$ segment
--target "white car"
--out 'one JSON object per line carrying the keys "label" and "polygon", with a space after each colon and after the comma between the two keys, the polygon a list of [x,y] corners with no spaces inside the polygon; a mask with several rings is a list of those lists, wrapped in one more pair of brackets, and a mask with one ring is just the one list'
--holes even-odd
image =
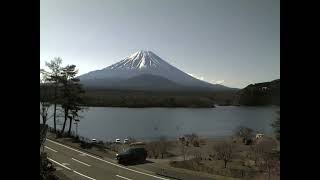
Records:
{"label": "white car", "polygon": [[125,144],[129,142],[129,139],[124,139],[124,142]]}
{"label": "white car", "polygon": [[115,143],[119,144],[120,143],[121,143],[120,139],[116,139]]}
{"label": "white car", "polygon": [[96,143],[98,141],[96,139],[92,139],[91,141],[92,143]]}

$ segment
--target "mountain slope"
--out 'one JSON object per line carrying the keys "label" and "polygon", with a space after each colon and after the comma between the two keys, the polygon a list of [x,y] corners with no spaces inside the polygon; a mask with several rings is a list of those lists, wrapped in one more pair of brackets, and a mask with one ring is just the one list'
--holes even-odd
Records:
{"label": "mountain slope", "polygon": [[128,79],[123,81],[121,81],[121,84],[128,89],[139,90],[180,90],[184,87],[174,82],[160,76],[157,76],[149,74],[143,74]]}
{"label": "mountain slope", "polygon": [[[139,51],[135,53],[114,64],[103,69],[90,72],[79,77],[82,83],[86,86],[96,86],[94,87],[103,86],[107,86],[111,85],[116,87],[117,83],[114,82],[122,82],[129,79],[139,75],[148,74],[161,77],[180,85],[185,86],[197,88],[205,88],[209,90],[228,90],[229,88],[218,84],[214,85],[200,80],[193,77],[173,66],[168,63],[152,52],[150,51]],[[157,80],[152,83],[157,83]]]}
{"label": "mountain slope", "polygon": [[278,79],[273,81],[254,84],[251,84],[246,87],[238,92],[238,96],[236,102],[237,104],[244,105],[252,106],[261,105],[280,105],[280,79]]}

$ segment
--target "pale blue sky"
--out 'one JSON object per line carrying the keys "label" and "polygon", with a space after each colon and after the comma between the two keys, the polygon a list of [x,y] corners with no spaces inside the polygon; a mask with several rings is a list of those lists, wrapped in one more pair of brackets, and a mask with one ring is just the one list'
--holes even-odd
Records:
{"label": "pale blue sky", "polygon": [[63,59],[64,64],[74,64],[78,66],[80,74],[106,67],[139,50],[150,50],[168,62],[186,73],[190,73],[209,82],[222,82],[226,86],[242,88],[251,83],[268,81],[280,78],[280,0],[274,0],[41,0],[40,28],[40,66],[44,67],[44,61],[48,61],[54,57],[59,56]]}

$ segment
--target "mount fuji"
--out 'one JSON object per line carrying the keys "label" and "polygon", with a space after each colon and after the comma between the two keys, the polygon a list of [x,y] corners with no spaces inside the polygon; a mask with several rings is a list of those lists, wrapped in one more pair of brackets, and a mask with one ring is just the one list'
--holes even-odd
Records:
{"label": "mount fuji", "polygon": [[141,50],[127,57],[122,60],[103,69],[89,72],[78,77],[85,87],[89,87],[115,89],[142,90],[208,90],[212,91],[225,90],[233,89],[222,85],[209,83],[195,78],[171,65],[151,51],[143,51]]}

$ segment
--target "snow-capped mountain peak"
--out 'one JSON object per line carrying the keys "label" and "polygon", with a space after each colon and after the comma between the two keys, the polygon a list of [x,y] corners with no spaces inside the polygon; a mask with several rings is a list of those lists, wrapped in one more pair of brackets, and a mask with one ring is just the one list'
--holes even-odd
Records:
{"label": "snow-capped mountain peak", "polygon": [[[168,80],[167,82],[173,82],[179,85],[193,87],[205,88],[216,89],[222,89],[227,88],[220,85],[213,85],[204,81],[195,78],[182,71],[166,62],[154,53],[150,51],[146,51],[140,50],[126,57],[120,61],[103,69],[90,72],[79,77],[83,84],[88,85],[109,87],[116,88],[118,83],[122,83],[127,82],[128,79],[133,80],[130,78],[137,77],[140,79],[151,81],[155,84],[157,83],[155,79],[157,79],[162,82],[165,82],[163,78]],[[156,76],[161,77],[161,78],[149,78]],[[150,76],[148,79],[146,75]],[[133,81],[136,82],[141,82],[139,81]]]}
{"label": "snow-capped mountain peak", "polygon": [[145,51],[141,50],[139,51],[138,51],[125,58],[119,62],[108,67],[105,69],[135,69],[152,68],[156,68],[164,65],[168,63],[165,62],[159,57],[152,52],[150,51]]}

